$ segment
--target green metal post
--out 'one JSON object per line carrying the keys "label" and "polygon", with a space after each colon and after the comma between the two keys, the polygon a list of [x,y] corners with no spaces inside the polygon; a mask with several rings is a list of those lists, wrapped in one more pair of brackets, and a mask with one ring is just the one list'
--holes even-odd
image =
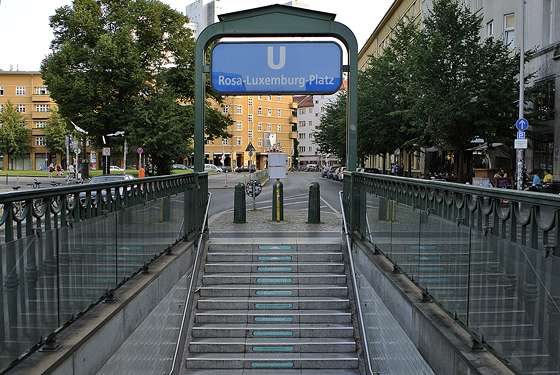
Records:
{"label": "green metal post", "polygon": [[246,206],[245,185],[241,182],[237,182],[235,186],[234,199],[234,223],[246,223]]}
{"label": "green metal post", "polygon": [[315,181],[310,184],[309,191],[308,215],[308,223],[315,224],[320,224],[320,185]]}

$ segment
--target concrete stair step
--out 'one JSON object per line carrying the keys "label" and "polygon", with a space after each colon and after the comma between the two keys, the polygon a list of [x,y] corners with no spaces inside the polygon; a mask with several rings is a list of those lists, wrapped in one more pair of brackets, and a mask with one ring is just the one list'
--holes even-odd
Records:
{"label": "concrete stair step", "polygon": [[243,239],[236,239],[235,243],[231,242],[227,243],[225,242],[219,243],[213,240],[210,244],[208,252],[240,252],[263,251],[340,251],[341,247],[340,243],[330,240],[324,239],[314,239],[308,242],[310,243],[288,244],[257,244],[252,241],[250,242],[242,243]]}
{"label": "concrete stair step", "polygon": [[207,257],[207,262],[299,262],[340,262],[344,259],[341,251],[335,252],[320,251],[310,252],[306,251],[296,252],[292,251],[280,252],[261,251],[247,252],[226,252],[219,251],[215,252],[208,252]]}
{"label": "concrete stair step", "polygon": [[334,353],[356,353],[356,343],[353,338],[196,338],[191,341],[189,349],[190,353],[262,353],[266,352],[273,353]]}
{"label": "concrete stair step", "polygon": [[297,284],[291,285],[260,285],[236,284],[234,285],[213,285],[200,287],[200,297],[207,297],[213,296],[218,297],[240,297],[273,296],[279,296],[308,297],[313,296],[317,297],[324,296],[347,296],[348,292],[347,287],[343,285],[326,285],[322,284],[306,285],[301,285]]}
{"label": "concrete stair step", "polygon": [[351,324],[351,312],[342,310],[248,310],[197,310],[195,317],[195,322],[200,324],[207,323],[226,323],[231,324],[238,323],[258,323],[262,324],[277,323],[302,323],[306,324],[321,323]]}
{"label": "concrete stair step", "polygon": [[341,310],[349,308],[349,302],[348,298],[332,297],[200,297],[196,306],[200,310],[217,310],[221,309],[232,310],[293,310],[305,309],[307,310],[330,309]]}
{"label": "concrete stair step", "polygon": [[250,324],[194,324],[192,332],[192,336],[196,338],[203,337],[228,337],[249,338],[253,337],[282,338],[290,337],[292,338],[305,337],[326,338],[341,337],[352,338],[354,334],[353,326],[336,324],[270,324],[266,325],[249,323]]}
{"label": "concrete stair step", "polygon": [[282,273],[287,274],[300,272],[319,273],[340,273],[344,272],[344,263],[340,262],[282,262],[261,262],[257,263],[249,262],[225,262],[221,263],[206,263],[204,267],[204,273],[220,273],[225,272],[230,273],[234,272],[253,273]]}
{"label": "concrete stair step", "polygon": [[182,374],[189,375],[279,375],[277,374],[286,375],[360,375],[359,369],[322,369],[318,370],[312,369],[241,369],[188,369]]}
{"label": "concrete stair step", "polygon": [[241,356],[236,354],[224,353],[211,353],[203,354],[193,353],[187,358],[186,363],[187,369],[199,368],[212,369],[358,369],[358,359],[355,355],[333,353],[247,353]]}
{"label": "concrete stair step", "polygon": [[339,284],[346,285],[346,275],[342,273],[289,273],[291,274],[280,273],[243,272],[235,273],[229,272],[225,273],[204,273],[202,280],[203,285],[223,284],[249,284],[268,285],[291,284]]}

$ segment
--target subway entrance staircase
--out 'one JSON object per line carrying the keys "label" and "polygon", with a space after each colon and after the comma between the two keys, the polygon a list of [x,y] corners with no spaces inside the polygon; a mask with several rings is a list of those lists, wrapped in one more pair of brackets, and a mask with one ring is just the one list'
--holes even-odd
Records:
{"label": "subway entrance staircase", "polygon": [[182,374],[246,375],[253,374],[287,374],[356,375],[360,373],[355,335],[357,331],[352,323],[351,300],[342,247],[339,238],[332,237],[328,239],[307,239],[271,238],[269,242],[264,239],[239,243],[240,239],[211,241],[206,254],[200,279],[185,352],[186,370],[181,370]]}

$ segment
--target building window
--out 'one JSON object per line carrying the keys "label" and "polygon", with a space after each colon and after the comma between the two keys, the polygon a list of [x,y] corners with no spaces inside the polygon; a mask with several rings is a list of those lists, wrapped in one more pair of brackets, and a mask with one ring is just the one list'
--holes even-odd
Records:
{"label": "building window", "polygon": [[[309,108],[308,114],[309,113],[313,113],[313,108]],[[317,102],[318,104],[318,101]]]}
{"label": "building window", "polygon": [[252,114],[248,114],[248,122],[251,122],[252,124],[253,120],[253,115]]}
{"label": "building window", "polygon": [[49,93],[48,89],[45,87],[36,87],[35,94],[38,95],[48,95]]}
{"label": "building window", "polygon": [[270,133],[272,130],[272,125],[271,124],[267,124],[267,129]]}
{"label": "building window", "polygon": [[508,14],[504,16],[504,31],[505,41],[506,45],[510,47],[510,48],[514,48],[515,38],[515,14]]}
{"label": "building window", "polygon": [[236,130],[242,130],[242,123],[241,121],[237,121],[237,125]]}
{"label": "building window", "polygon": [[229,105],[223,105],[222,108],[222,113],[226,114],[229,113]]}
{"label": "building window", "polygon": [[26,91],[25,88],[26,87],[16,87],[16,95],[19,96],[24,96]]}
{"label": "building window", "polygon": [[304,153],[305,151],[305,146],[300,146],[299,145],[298,150],[300,153]]}
{"label": "building window", "polygon": [[268,112],[268,116],[272,116],[272,110],[270,107],[267,112]]}
{"label": "building window", "polygon": [[298,139],[305,139],[306,137],[305,138],[305,133],[299,133],[298,135]]}
{"label": "building window", "polygon": [[248,130],[248,138],[251,139],[253,138],[253,134],[252,130]]}
{"label": "building window", "polygon": [[487,23],[487,37],[493,37],[494,33],[493,20]]}
{"label": "building window", "polygon": [[277,117],[281,117],[281,111],[282,113],[281,109],[277,109]]}
{"label": "building window", "polygon": [[258,95],[258,100],[262,100],[262,95]]}
{"label": "building window", "polygon": [[306,113],[306,112],[304,108],[300,108],[298,111],[299,114],[302,115]]}
{"label": "building window", "polygon": [[251,106],[253,105],[253,98],[248,98],[248,105]]}
{"label": "building window", "polygon": [[268,97],[268,101],[272,101],[272,97],[270,94]]}
{"label": "building window", "polygon": [[258,123],[257,128],[258,131],[262,131],[262,123]]}
{"label": "building window", "polygon": [[4,95],[4,87],[0,87],[0,96]]}
{"label": "building window", "polygon": [[50,105],[46,104],[37,104],[35,109],[37,113],[38,112],[49,112],[50,110]]}
{"label": "building window", "polygon": [[310,126],[312,126],[312,121],[309,121],[308,124]]}
{"label": "building window", "polygon": [[229,139],[227,138],[222,138],[222,145],[228,145],[229,143]]}
{"label": "building window", "polygon": [[242,107],[241,105],[237,105],[237,114],[242,114]]}
{"label": "building window", "polygon": [[282,125],[281,124],[277,124],[277,132],[281,132],[282,128]]}
{"label": "building window", "polygon": [[35,137],[35,146],[44,146],[45,144],[45,138],[43,137]]}
{"label": "building window", "polygon": [[258,107],[258,115],[261,116],[262,116],[262,108],[260,107]]}
{"label": "building window", "polygon": [[311,146],[308,147],[308,152],[312,152],[313,151]]}
{"label": "building window", "polygon": [[537,94],[537,98],[533,104],[534,109],[539,120],[544,121],[549,120],[553,120],[555,116],[555,78],[550,78],[545,80],[535,83],[534,87]]}
{"label": "building window", "polygon": [[257,141],[257,143],[258,147],[262,147],[262,138],[259,138]]}
{"label": "building window", "polygon": [[20,113],[25,113],[26,110],[25,105],[26,104],[17,104],[16,111]]}
{"label": "building window", "polygon": [[237,146],[241,146],[242,145],[242,141],[241,137],[236,137],[236,144]]}
{"label": "building window", "polygon": [[281,96],[277,96],[277,102],[281,102],[282,101],[282,97]]}
{"label": "building window", "polygon": [[306,121],[299,121],[299,127],[305,127],[306,123]]}
{"label": "building window", "polygon": [[45,126],[46,122],[44,121],[35,121],[35,128],[40,129],[45,128]]}

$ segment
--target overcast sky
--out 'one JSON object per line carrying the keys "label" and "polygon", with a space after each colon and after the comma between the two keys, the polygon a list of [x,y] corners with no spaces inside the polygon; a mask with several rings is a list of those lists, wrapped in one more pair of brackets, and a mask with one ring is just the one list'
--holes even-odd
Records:
{"label": "overcast sky", "polygon": [[[49,17],[54,14],[55,9],[62,6],[71,4],[72,0],[0,0],[0,69],[7,70],[33,71],[39,71],[40,63],[49,52],[50,43],[53,38],[52,31],[49,25]],[[303,3],[311,5],[311,9],[336,14],[335,20],[348,26],[356,36],[359,48],[363,46],[394,0],[297,0]],[[230,12],[279,3],[286,3],[287,0],[221,0]],[[193,0],[160,0],[184,14],[186,7]]]}

